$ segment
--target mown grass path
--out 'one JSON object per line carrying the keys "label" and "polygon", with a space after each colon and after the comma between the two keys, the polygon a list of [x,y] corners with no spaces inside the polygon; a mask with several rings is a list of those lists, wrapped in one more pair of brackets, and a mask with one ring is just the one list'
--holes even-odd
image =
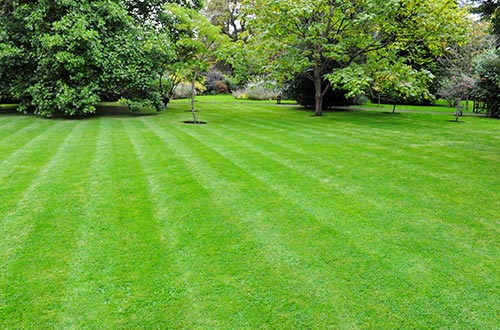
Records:
{"label": "mown grass path", "polygon": [[500,155],[498,121],[466,115],[459,124],[448,114],[410,113],[388,115],[378,111],[348,111],[328,113],[322,118],[311,117],[309,113],[288,105],[279,106],[269,102],[226,102],[224,98],[200,98],[197,103],[200,118],[209,125],[186,125],[181,122],[190,119],[188,101],[174,101],[166,113],[144,116],[97,116],[83,120],[45,119],[0,112],[0,328],[66,328],[70,329],[165,328],[279,329],[300,328],[497,328],[499,323],[499,169]]}

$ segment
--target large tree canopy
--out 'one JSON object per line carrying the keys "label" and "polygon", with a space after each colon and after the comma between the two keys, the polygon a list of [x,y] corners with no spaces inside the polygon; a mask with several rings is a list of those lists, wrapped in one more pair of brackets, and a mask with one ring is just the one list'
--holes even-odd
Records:
{"label": "large tree canopy", "polygon": [[133,102],[146,102],[159,110],[163,107],[153,73],[158,65],[154,61],[169,55],[168,48],[158,46],[156,35],[136,24],[123,2],[116,0],[88,0],[76,1],[54,0],[28,1],[0,1],[1,14],[0,19],[0,76],[2,91],[8,97],[21,103],[20,110],[34,109],[37,114],[49,116],[56,112],[74,115],[94,112],[96,103],[101,99],[114,100],[125,98]]}
{"label": "large tree canopy", "polygon": [[[359,93],[371,83],[371,78],[368,73],[384,70],[395,62],[401,67],[405,56],[412,57],[412,63],[422,54],[438,55],[449,41],[463,34],[460,23],[463,18],[455,1],[429,0],[366,0],[358,1],[336,0],[248,0],[245,3],[245,17],[250,18],[246,25],[251,34],[248,38],[254,55],[260,55],[262,71],[269,73],[282,80],[289,79],[299,73],[307,76],[315,84],[316,115],[322,115],[322,100],[327,90],[333,87],[346,90],[353,94]],[[366,61],[369,56],[385,60]],[[367,67],[369,63],[379,67],[375,69]],[[327,85],[322,84],[323,79],[328,81]],[[405,65],[412,69],[407,61]]]}

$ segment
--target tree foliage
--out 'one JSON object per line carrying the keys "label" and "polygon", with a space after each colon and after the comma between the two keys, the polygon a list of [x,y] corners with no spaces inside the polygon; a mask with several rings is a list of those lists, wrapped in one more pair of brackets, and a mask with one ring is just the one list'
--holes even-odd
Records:
{"label": "tree foliage", "polygon": [[472,11],[481,15],[485,19],[491,22],[492,32],[500,39],[500,4],[498,0],[471,0],[473,6]]}
{"label": "tree foliage", "polygon": [[1,1],[2,15],[0,19],[0,77],[3,82],[3,92],[11,98],[21,102],[20,111],[32,109],[39,115],[50,116],[55,113],[63,113],[69,115],[79,115],[94,112],[96,103],[101,99],[114,101],[126,97],[132,104],[144,103],[161,110],[163,106],[154,73],[156,69],[158,59],[170,56],[170,50],[166,47],[159,46],[155,32],[138,26],[121,1],[97,0],[69,1],[59,0],[21,1]]}
{"label": "tree foliage", "polygon": [[[245,17],[249,18],[247,25],[250,33],[248,37],[251,47],[264,57],[261,62],[261,68],[281,80],[289,80],[299,73],[307,77],[315,84],[316,115],[321,115],[323,97],[330,88],[344,89],[351,96],[361,93],[371,85],[373,79],[368,73],[385,70],[395,62],[399,65],[417,63],[425,56],[440,54],[450,40],[458,39],[462,34],[461,23],[462,15],[454,1],[412,0],[405,1],[395,0],[367,0],[359,1],[337,0],[305,0],[300,1],[270,0],[246,0],[245,5]],[[389,59],[389,61],[371,61],[371,68],[367,64],[370,56]],[[327,79],[327,85],[323,87],[322,79]]]}
{"label": "tree foliage", "polygon": [[476,60],[475,67],[478,78],[474,87],[474,93],[477,98],[485,103],[487,114],[493,117],[500,117],[500,56],[493,49],[479,56]]}
{"label": "tree foliage", "polygon": [[456,105],[458,112],[462,100],[469,100],[473,90],[474,82],[477,78],[473,63],[480,54],[492,48],[494,44],[493,38],[486,32],[488,27],[484,23],[471,21],[471,28],[470,28],[467,41],[461,44],[450,44],[442,56],[438,59],[440,80],[438,92],[439,96],[447,100],[451,104]]}
{"label": "tree foliage", "polygon": [[202,73],[208,71],[210,64],[214,62],[218,55],[218,51],[222,44],[227,43],[227,36],[221,34],[220,28],[211,24],[206,17],[195,10],[187,8],[174,4],[169,4],[164,6],[163,21],[172,31],[176,31],[174,41],[173,39],[176,52],[176,58],[172,65],[172,70],[179,76],[189,77],[192,82],[192,98],[191,107],[194,123],[198,122],[194,109],[195,83],[198,76]]}
{"label": "tree foliage", "polygon": [[237,40],[239,35],[244,29],[244,25],[242,20],[240,20],[241,0],[208,0],[205,10],[205,15],[213,25],[221,27],[223,33],[229,36],[233,41]]}

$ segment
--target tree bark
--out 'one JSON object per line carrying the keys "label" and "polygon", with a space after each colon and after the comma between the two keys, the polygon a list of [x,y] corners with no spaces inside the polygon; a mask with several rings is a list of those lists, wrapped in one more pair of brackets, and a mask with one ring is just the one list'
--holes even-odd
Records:
{"label": "tree bark", "polygon": [[199,123],[198,119],[196,115],[195,108],[195,89],[196,75],[197,77],[196,72],[193,72],[193,76],[191,88],[191,95],[192,93],[191,100],[191,110],[193,117],[193,122],[194,124],[198,124]]}
{"label": "tree bark", "polygon": [[459,117],[461,113],[460,100],[461,102],[460,98],[457,98],[455,101],[455,105],[456,109],[455,114],[456,120],[454,121],[458,122],[459,121]]}
{"label": "tree bark", "polygon": [[322,90],[322,84],[321,77],[320,73],[318,69],[315,69],[314,74],[315,97],[315,116],[322,116],[322,110],[323,96],[324,94]]}

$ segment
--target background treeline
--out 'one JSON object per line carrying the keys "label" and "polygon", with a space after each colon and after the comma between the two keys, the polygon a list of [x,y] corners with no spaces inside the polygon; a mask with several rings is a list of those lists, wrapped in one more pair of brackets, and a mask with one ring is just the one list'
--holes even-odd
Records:
{"label": "background treeline", "polygon": [[498,40],[500,14],[497,1],[413,0],[364,1],[326,0],[291,1],[271,0],[211,0],[207,1],[117,0],[78,1],[60,0],[25,1],[0,1],[0,95],[2,102],[19,103],[18,110],[48,116],[58,113],[80,115],[95,112],[98,102],[121,102],[134,109],[150,106],[162,112],[172,97],[191,97],[197,93],[231,93],[238,98],[260,99],[291,98],[321,115],[323,110],[335,106],[363,103],[367,100],[397,104],[433,104],[437,98],[444,98],[461,112],[462,101],[474,101],[474,111],[483,111],[493,116],[500,115],[500,66]]}

